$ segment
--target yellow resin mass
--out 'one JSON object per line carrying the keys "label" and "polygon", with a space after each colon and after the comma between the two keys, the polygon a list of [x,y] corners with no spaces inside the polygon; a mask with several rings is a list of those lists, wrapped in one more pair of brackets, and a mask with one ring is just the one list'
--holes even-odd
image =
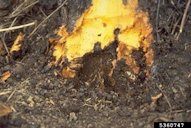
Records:
{"label": "yellow resin mass", "polygon": [[[116,40],[115,39],[114,29],[119,29],[120,31],[117,37],[119,43],[122,43],[127,46],[131,49],[138,49],[142,44],[142,42],[146,45],[150,46],[150,40],[143,40],[151,33],[152,29],[148,23],[147,15],[143,12],[137,10],[138,0],[128,0],[128,3],[125,5],[122,0],[92,0],[92,6],[89,7],[76,22],[73,32],[67,34],[66,28],[62,26],[58,33],[62,38],[58,42],[58,43],[55,47],[54,55],[56,58],[57,63],[60,57],[66,57],[69,61],[69,62],[77,58],[83,57],[86,53],[93,52],[94,45],[98,42],[101,44],[102,49],[109,45],[112,41]],[[146,52],[147,47],[145,47]]]}
{"label": "yellow resin mass", "polygon": [[[101,45],[102,50],[107,46],[111,44],[115,39],[119,42],[117,50],[116,48],[117,54],[117,60],[124,58],[126,61],[126,63],[135,74],[139,73],[140,68],[137,64],[135,59],[132,56],[132,52],[135,48],[135,50],[142,49],[145,54],[146,60],[146,67],[148,68],[152,66],[153,60],[153,53],[151,48],[152,34],[152,28],[149,23],[148,15],[144,12],[138,9],[138,0],[126,0],[129,2],[125,5],[122,0],[92,0],[92,4],[81,16],[76,22],[73,32],[68,33],[65,26],[61,26],[57,34],[61,37],[57,40],[53,40],[54,45],[55,43],[53,56],[55,56],[55,63],[58,64],[63,57],[67,58],[69,62],[72,62],[79,58],[83,57],[87,53],[93,52],[94,46],[98,41]],[[74,76],[74,72],[70,73],[69,67],[63,70],[63,76],[67,77]],[[118,34],[113,34],[116,29],[120,30]],[[113,63],[113,70],[115,66],[115,63]],[[112,71],[109,73],[112,74]]]}

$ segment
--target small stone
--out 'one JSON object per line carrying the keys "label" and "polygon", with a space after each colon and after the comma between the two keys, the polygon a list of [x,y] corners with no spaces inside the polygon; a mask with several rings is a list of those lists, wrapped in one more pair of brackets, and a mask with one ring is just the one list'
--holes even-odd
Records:
{"label": "small stone", "polygon": [[29,98],[27,100],[29,107],[34,107],[35,103],[32,96],[29,96]]}
{"label": "small stone", "polygon": [[76,121],[77,119],[77,117],[75,113],[73,111],[72,113],[71,111],[69,120],[72,121],[72,120]]}
{"label": "small stone", "polygon": [[93,124],[89,124],[88,123],[87,128],[93,128]]}

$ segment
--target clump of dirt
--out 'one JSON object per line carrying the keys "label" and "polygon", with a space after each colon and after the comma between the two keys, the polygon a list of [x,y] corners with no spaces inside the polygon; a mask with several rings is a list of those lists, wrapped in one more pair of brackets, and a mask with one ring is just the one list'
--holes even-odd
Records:
{"label": "clump of dirt", "polygon": [[[113,68],[112,61],[116,59],[117,55],[116,50],[118,46],[118,42],[116,41],[111,44],[111,45],[107,47],[103,50],[100,49],[102,48],[98,48],[97,47],[99,46],[95,46],[96,48],[98,49],[94,50],[94,53],[90,53],[85,55],[82,59],[80,63],[83,65],[79,70],[78,68],[78,76],[77,74],[78,79],[84,82],[88,82],[91,85],[100,85],[101,88],[105,88],[106,86],[110,88],[116,86],[116,87],[120,86],[120,82],[122,81],[118,79],[122,74],[125,78],[127,83],[131,83],[142,84],[147,78],[145,70],[149,71],[148,70],[146,66],[146,59],[144,55],[144,53],[142,49],[136,50],[133,51],[132,56],[135,60],[140,70],[139,74],[135,74],[133,73],[131,68],[126,64],[124,59],[122,59],[116,64],[116,68],[114,69]],[[111,70],[112,70],[114,70],[112,75],[111,77],[110,75]]]}

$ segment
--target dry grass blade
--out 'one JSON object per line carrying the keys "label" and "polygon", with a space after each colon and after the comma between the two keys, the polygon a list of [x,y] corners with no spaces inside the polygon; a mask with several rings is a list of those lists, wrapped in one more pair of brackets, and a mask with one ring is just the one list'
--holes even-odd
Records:
{"label": "dry grass blade", "polygon": [[49,15],[40,23],[39,24],[31,33],[28,37],[30,38],[43,24],[44,23],[53,15],[59,10],[66,4],[67,0],[65,0],[62,4]]}
{"label": "dry grass blade", "polygon": [[[39,0],[35,1],[32,0],[32,2],[30,0],[26,0],[21,4],[10,14],[9,18],[17,17],[17,16],[23,12],[26,12],[28,8],[29,8],[35,5],[39,2]],[[24,5],[28,3],[31,3],[31,4],[27,5],[29,6]],[[31,2],[29,2],[29,1],[30,1]],[[27,7],[24,7],[25,6]]]}
{"label": "dry grass blade", "polygon": [[12,27],[1,29],[0,28],[0,32],[3,32],[10,31],[23,28],[35,25],[35,22],[33,22],[26,24]]}
{"label": "dry grass blade", "polygon": [[[3,45],[5,50],[6,50],[8,56],[7,59],[7,63],[9,60],[9,58],[8,58],[10,55],[8,48],[4,40],[6,36],[7,32],[4,32],[2,36],[2,43]],[[17,16],[12,22],[9,28],[11,28],[14,24],[17,19]],[[0,29],[2,29],[1,27]],[[0,52],[0,54],[1,54],[1,53]]]}
{"label": "dry grass blade", "polygon": [[12,92],[10,91],[2,91],[4,92],[0,92],[0,96],[6,95]]}
{"label": "dry grass blade", "polygon": [[6,116],[6,115],[10,114],[13,110],[9,107],[5,105],[1,104],[0,105],[0,117]]}
{"label": "dry grass blade", "polygon": [[162,93],[157,94],[159,95],[153,96],[151,98],[154,103],[155,102],[162,97]]}
{"label": "dry grass blade", "polygon": [[178,40],[180,35],[182,32],[183,31],[186,20],[187,14],[190,6],[191,0],[188,0],[187,5],[186,3],[186,8],[185,8],[183,16],[180,27],[179,31],[179,35],[178,33],[176,40]]}

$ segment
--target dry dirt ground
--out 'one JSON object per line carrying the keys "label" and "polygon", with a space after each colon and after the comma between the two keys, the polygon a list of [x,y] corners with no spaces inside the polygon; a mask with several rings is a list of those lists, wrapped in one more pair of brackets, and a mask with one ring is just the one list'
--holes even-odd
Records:
{"label": "dry dirt ground", "polygon": [[[184,29],[178,40],[175,37],[179,30],[180,22],[184,12],[186,0],[162,0],[158,5],[157,0],[140,0],[140,8],[148,12],[150,16],[150,21],[153,26],[154,42],[153,40],[154,58],[154,63],[151,72],[151,77],[145,79],[140,77],[136,82],[130,81],[127,72],[128,66],[124,65],[123,61],[119,62],[117,67],[114,72],[115,87],[110,86],[103,73],[100,76],[100,72],[111,65],[110,61],[113,57],[113,48],[115,44],[100,52],[85,56],[83,60],[84,68],[79,71],[77,79],[64,79],[57,75],[59,70],[56,68],[51,68],[47,65],[52,59],[52,55],[47,38],[55,36],[53,31],[58,28],[61,24],[67,24],[68,29],[71,31],[75,21],[90,4],[90,0],[68,0],[66,4],[52,15],[29,37],[25,39],[22,52],[15,54],[8,62],[6,58],[6,53],[0,57],[0,74],[9,70],[12,74],[10,78],[5,82],[0,82],[0,103],[14,107],[14,112],[7,116],[0,118],[0,127],[3,128],[132,128],[153,128],[153,122],[160,121],[191,121],[191,26],[191,8],[189,10]],[[10,4],[6,9],[0,10],[0,27],[9,27],[13,22],[14,26],[36,21],[39,24],[65,1],[63,0],[40,0],[40,2],[35,4],[35,0],[29,1],[22,5],[22,10],[11,15],[11,14],[22,2],[22,0]],[[1,38],[5,40],[7,47],[10,48],[13,41],[20,31],[28,36],[36,26],[32,26],[23,29],[19,29],[11,32],[1,33]],[[152,97],[162,93],[162,97],[159,98],[156,103],[152,103]],[[157,4],[159,8],[158,20],[157,21]]]}

